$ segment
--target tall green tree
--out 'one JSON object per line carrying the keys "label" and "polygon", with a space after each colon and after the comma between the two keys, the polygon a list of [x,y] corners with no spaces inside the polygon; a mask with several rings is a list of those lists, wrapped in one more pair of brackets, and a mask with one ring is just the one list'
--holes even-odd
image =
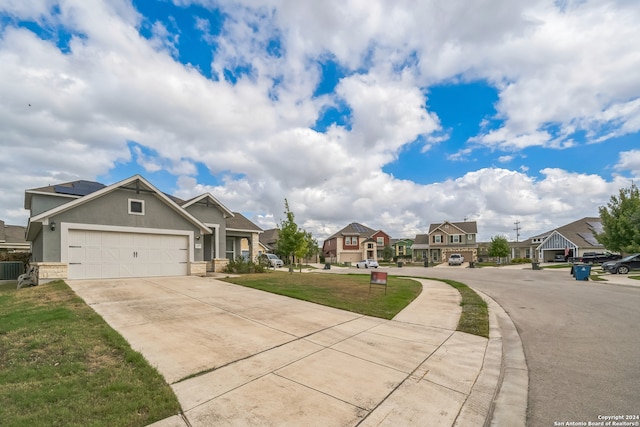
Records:
{"label": "tall green tree", "polygon": [[611,196],[609,203],[605,206],[601,206],[599,209],[600,218],[603,226],[603,231],[596,234],[596,239],[608,249],[614,251],[625,253],[633,253],[640,252],[640,191],[633,182],[629,188],[621,188],[618,195]]}
{"label": "tall green tree", "polygon": [[507,238],[504,236],[499,235],[491,238],[491,242],[489,246],[488,251],[489,256],[494,257],[502,258],[504,257],[508,257],[510,250]]}

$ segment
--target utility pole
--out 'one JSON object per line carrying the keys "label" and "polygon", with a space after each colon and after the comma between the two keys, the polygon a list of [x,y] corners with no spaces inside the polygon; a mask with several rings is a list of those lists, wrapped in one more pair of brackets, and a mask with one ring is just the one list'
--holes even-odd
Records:
{"label": "utility pole", "polygon": [[516,242],[519,242],[519,239],[520,221],[518,220],[514,223],[516,227],[514,229],[516,232]]}

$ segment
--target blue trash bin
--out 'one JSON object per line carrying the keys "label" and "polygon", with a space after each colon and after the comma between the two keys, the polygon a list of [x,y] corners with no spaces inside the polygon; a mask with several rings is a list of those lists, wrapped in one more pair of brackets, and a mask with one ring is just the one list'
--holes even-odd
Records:
{"label": "blue trash bin", "polygon": [[573,267],[575,279],[578,280],[585,280],[583,281],[589,280],[590,273],[591,267],[590,265],[576,265]]}

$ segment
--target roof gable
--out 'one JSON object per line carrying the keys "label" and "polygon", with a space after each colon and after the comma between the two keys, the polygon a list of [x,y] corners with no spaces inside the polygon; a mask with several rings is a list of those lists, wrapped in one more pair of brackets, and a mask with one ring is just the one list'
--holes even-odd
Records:
{"label": "roof gable", "polygon": [[373,235],[377,231],[358,223],[353,222],[342,229],[330,237],[328,238],[331,239],[342,236],[350,236],[369,237]]}
{"label": "roof gable", "polygon": [[232,217],[228,218],[226,221],[226,230],[242,231],[246,231],[257,232],[262,233],[262,229],[240,213],[234,212]]}
{"label": "roof gable", "polygon": [[85,196],[106,187],[104,184],[92,181],[83,180],[79,180],[69,182],[31,189],[25,191],[24,209],[31,209],[31,204],[32,196],[35,194],[54,196],[62,198],[75,199]]}
{"label": "roof gable", "polygon": [[76,207],[89,202],[121,188],[139,191],[147,191],[152,193],[169,207],[205,232],[210,233],[211,231],[208,227],[177,204],[170,198],[159,190],[140,175],[134,175],[134,176],[92,192],[86,195],[74,199],[65,204],[61,205],[30,218],[29,225],[27,233],[29,234],[29,229],[33,223],[42,222],[46,224],[48,222],[48,218],[55,215],[75,208]]}
{"label": "roof gable", "polygon": [[437,224],[431,224],[429,230],[429,235],[437,230],[441,231],[446,234],[456,234],[456,232],[463,234],[477,234],[477,223],[474,221],[454,222],[444,221],[443,223]]}
{"label": "roof gable", "polygon": [[222,212],[225,217],[233,217],[234,213],[232,212],[225,206],[215,198],[211,193],[205,193],[201,195],[179,204],[185,209],[192,205],[197,204],[216,207]]}

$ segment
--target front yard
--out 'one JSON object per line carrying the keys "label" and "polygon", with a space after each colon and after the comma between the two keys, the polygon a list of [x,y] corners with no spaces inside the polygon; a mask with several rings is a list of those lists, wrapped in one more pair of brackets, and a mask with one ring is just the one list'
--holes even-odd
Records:
{"label": "front yard", "polygon": [[5,426],[144,426],[177,413],[181,410],[177,399],[160,374],[116,332],[61,280],[36,287],[17,290],[15,283],[0,285],[0,422]]}

